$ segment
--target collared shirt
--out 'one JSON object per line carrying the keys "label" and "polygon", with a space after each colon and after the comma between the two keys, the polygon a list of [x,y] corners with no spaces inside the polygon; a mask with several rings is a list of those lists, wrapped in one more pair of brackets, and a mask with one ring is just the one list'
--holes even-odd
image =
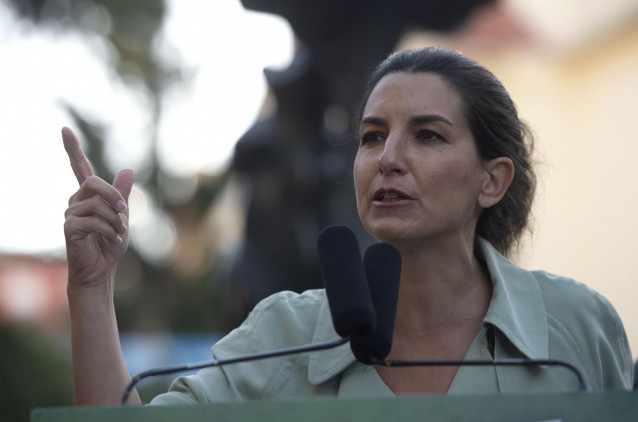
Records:
{"label": "collared shirt", "polygon": [[[464,359],[520,358],[565,360],[580,369],[592,391],[620,389],[630,391],[633,381],[633,367],[630,350],[622,323],[611,304],[602,296],[579,282],[542,271],[527,271],[515,265],[499,254],[487,241],[479,238],[479,254],[486,264],[493,283],[493,296],[480,330],[469,347]],[[382,380],[374,367],[357,362],[347,343],[333,349],[204,369],[194,375],[177,378],[167,393],[157,396],[150,404],[206,403],[252,399],[269,399],[328,395],[340,397],[381,397],[394,395]],[[334,341],[340,337],[334,331],[324,290],[311,290],[300,294],[285,292],[277,293],[258,304],[244,323],[213,346],[213,355],[219,360],[238,356],[308,344]],[[562,367],[460,366],[447,394],[471,394],[557,392],[577,391],[579,382],[572,372]]]}

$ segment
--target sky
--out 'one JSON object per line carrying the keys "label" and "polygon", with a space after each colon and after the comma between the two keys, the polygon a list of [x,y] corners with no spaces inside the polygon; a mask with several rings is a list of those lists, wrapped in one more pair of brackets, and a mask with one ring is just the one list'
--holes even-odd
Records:
{"label": "sky", "polygon": [[[0,214],[0,253],[64,255],[63,222],[68,199],[78,188],[61,143],[60,128],[73,125],[63,106],[66,102],[74,106],[107,126],[107,150],[116,171],[122,168],[139,166],[144,159],[149,140],[145,133],[149,118],[149,106],[143,96],[107,71],[99,56],[104,48],[98,40],[49,30],[29,30],[0,2],[0,59],[3,76],[0,80],[0,124],[6,131],[0,142],[0,179],[4,199]],[[163,55],[169,61],[174,54],[194,76],[191,83],[175,86],[166,96],[165,113],[159,136],[160,159],[169,171],[178,175],[190,175],[200,172],[215,173],[227,164],[236,141],[255,120],[266,92],[266,84],[262,71],[265,67],[284,68],[293,56],[292,33],[286,21],[276,16],[245,11],[238,0],[190,0],[169,2],[169,17],[158,46],[167,47]]]}

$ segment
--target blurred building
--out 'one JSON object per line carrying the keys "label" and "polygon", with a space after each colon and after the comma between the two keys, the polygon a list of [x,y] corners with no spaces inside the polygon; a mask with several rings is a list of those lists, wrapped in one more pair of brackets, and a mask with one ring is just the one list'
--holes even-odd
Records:
{"label": "blurred building", "polygon": [[67,265],[65,260],[22,255],[0,255],[0,324],[6,325],[14,323],[31,325],[54,330],[68,327],[68,305],[66,293],[67,275]]}

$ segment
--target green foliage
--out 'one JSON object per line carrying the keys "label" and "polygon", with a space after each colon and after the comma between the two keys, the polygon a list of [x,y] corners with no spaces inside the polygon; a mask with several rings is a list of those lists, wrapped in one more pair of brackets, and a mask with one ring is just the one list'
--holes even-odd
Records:
{"label": "green foliage", "polygon": [[153,46],[153,41],[163,26],[167,10],[166,2],[159,0],[138,0],[134,1],[122,0],[6,0],[8,4],[20,18],[35,24],[36,28],[44,26],[62,31],[72,31],[99,36],[114,47],[116,57],[105,57],[107,65],[111,66],[117,73],[124,77],[130,74],[135,74],[145,83],[151,92],[159,92],[166,79],[179,78],[178,72],[157,60]]}
{"label": "green foliage", "polygon": [[29,413],[31,409],[37,407],[68,406],[72,405],[72,387],[70,362],[49,340],[35,330],[27,328],[0,326],[0,413],[2,420],[16,422],[29,421]]}

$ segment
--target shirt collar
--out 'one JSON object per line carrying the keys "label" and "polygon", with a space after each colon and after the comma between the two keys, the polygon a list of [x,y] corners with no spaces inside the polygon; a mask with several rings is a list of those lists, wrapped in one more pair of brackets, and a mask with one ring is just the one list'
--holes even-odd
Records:
{"label": "shirt collar", "polygon": [[[532,273],[517,266],[504,257],[486,240],[478,237],[481,255],[485,261],[493,283],[493,296],[483,325],[490,324],[499,329],[520,352],[530,359],[549,359],[548,344],[549,332],[544,303],[539,287]],[[336,348],[315,352],[309,355],[308,379],[314,386],[322,383],[340,373],[356,360],[350,349],[349,342]],[[312,342],[317,343],[334,341],[340,338],[334,329],[327,300],[325,296],[319,312],[318,319]]]}
{"label": "shirt collar", "polygon": [[549,359],[549,331],[545,307],[541,292],[533,273],[521,268],[504,258],[487,240],[478,237],[482,255],[485,261],[493,283],[493,296],[486,316],[482,325],[490,324],[499,329],[520,352],[530,359]]}

